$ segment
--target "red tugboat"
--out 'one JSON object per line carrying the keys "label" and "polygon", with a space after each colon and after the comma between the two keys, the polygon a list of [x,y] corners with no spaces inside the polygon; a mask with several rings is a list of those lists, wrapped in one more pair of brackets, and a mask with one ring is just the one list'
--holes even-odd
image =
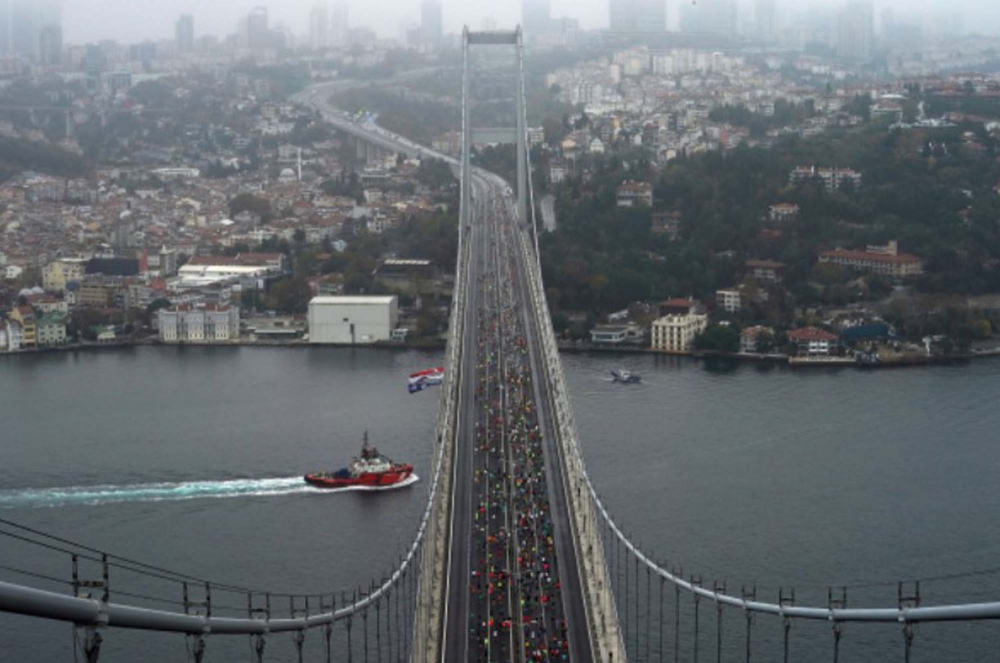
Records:
{"label": "red tugboat", "polygon": [[386,487],[401,483],[410,477],[413,471],[413,465],[397,463],[379,453],[376,447],[369,447],[367,430],[364,435],[360,457],[355,457],[347,468],[343,468],[334,472],[318,472],[305,475],[304,480],[311,485],[321,488],[340,488],[357,486],[370,487]]}

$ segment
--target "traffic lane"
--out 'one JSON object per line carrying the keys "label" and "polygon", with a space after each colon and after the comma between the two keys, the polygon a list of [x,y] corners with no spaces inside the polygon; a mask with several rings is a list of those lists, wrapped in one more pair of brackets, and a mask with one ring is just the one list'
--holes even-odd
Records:
{"label": "traffic lane", "polygon": [[478,343],[478,328],[477,321],[480,296],[478,282],[481,266],[483,233],[478,222],[470,227],[469,249],[469,270],[466,283],[469,290],[464,318],[463,351],[462,359],[463,377],[459,406],[462,419],[456,444],[453,506],[449,547],[448,589],[443,661],[459,663],[468,660],[465,620],[468,613],[469,544],[471,537],[471,509],[472,491],[471,486],[472,458],[471,444],[474,439],[476,366],[476,351]]}
{"label": "traffic lane", "polygon": [[[548,477],[549,499],[555,539],[560,581],[563,588],[578,590],[561,592],[569,637],[571,660],[586,662],[593,661],[586,611],[583,600],[582,581],[575,548],[572,542],[573,533],[567,501],[560,452],[556,445],[554,421],[551,410],[547,385],[541,363],[540,341],[533,308],[527,305],[522,309],[526,317],[530,316],[526,323],[536,399],[542,436],[546,470]],[[515,254],[521,277],[517,282],[525,302],[531,302],[525,278],[528,273],[524,260],[528,258],[515,247]],[[515,234],[520,232],[514,224],[515,241],[519,241]]]}

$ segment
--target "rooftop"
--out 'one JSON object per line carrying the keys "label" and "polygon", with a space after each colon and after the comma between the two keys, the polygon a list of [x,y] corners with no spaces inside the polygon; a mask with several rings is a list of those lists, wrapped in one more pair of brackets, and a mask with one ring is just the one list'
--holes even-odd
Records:
{"label": "rooftop", "polygon": [[310,300],[310,306],[314,304],[325,305],[388,305],[397,300],[397,296],[384,296],[345,295],[341,296],[317,296]]}
{"label": "rooftop", "polygon": [[824,251],[821,255],[828,258],[836,258],[852,260],[864,260],[874,262],[900,264],[910,264],[922,262],[920,258],[911,254],[903,254],[893,255],[856,250],[839,250]]}
{"label": "rooftop", "polygon": [[788,339],[799,342],[822,341],[835,341],[837,336],[829,332],[813,327],[806,327],[798,329],[792,330],[787,333]]}

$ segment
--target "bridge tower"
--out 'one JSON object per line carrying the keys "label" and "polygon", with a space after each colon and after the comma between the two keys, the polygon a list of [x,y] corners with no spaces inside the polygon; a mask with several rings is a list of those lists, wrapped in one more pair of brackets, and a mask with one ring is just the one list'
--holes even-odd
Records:
{"label": "bridge tower", "polygon": [[[520,27],[511,32],[472,32],[466,27],[463,31],[463,92],[462,109],[463,133],[462,170],[462,210],[470,210],[471,177],[470,150],[473,145],[488,142],[514,143],[516,147],[517,178],[516,187],[518,216],[522,225],[528,223],[530,207],[528,150],[526,108],[523,66],[523,34]],[[475,129],[471,128],[471,110],[469,106],[470,79],[469,52],[472,46],[513,46],[516,54],[518,71],[516,90],[516,127]]]}

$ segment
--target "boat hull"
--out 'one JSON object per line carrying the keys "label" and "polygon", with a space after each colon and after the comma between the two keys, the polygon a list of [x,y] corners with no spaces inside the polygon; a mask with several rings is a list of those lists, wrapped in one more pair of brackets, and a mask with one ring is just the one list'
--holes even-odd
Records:
{"label": "boat hull", "polygon": [[384,472],[376,473],[364,473],[358,476],[338,477],[320,474],[308,474],[304,476],[305,482],[315,487],[329,489],[361,486],[362,487],[385,487],[394,485],[402,482],[409,478],[413,470],[412,466],[407,465]]}

